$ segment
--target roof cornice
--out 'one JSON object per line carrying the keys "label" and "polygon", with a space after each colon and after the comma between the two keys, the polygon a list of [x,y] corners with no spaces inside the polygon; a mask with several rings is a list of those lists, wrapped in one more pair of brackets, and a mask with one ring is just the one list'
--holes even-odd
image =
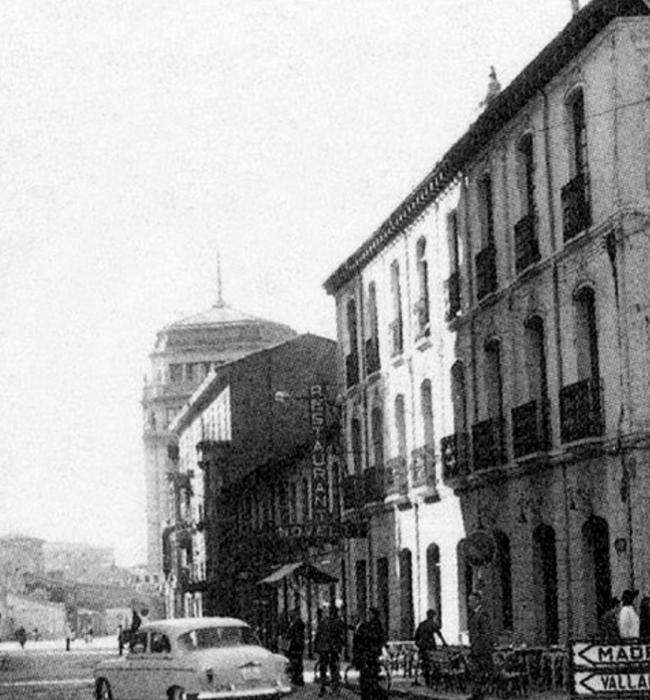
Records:
{"label": "roof cornice", "polygon": [[593,0],[576,14],[556,38],[545,47],[502,92],[497,95],[468,130],[446,153],[430,172],[369,238],[328,277],[323,286],[329,294],[334,294],[412,223],[442,194],[458,179],[467,165],[497,132],[524,107],[526,103],[574,58],[615,18],[650,14],[650,0]]}

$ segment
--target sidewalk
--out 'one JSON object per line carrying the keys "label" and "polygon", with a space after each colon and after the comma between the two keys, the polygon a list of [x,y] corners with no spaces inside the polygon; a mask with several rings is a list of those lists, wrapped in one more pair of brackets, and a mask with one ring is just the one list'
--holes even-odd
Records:
{"label": "sidewalk", "polygon": [[[113,650],[117,655],[117,639],[115,635],[107,636],[94,638],[92,642],[86,643],[82,638],[72,641],[70,653],[74,652],[87,654],[94,653],[100,653],[105,654]],[[40,641],[27,640],[24,652],[39,653],[49,653],[65,651],[66,647],[65,639],[49,639]],[[19,644],[16,640],[0,641],[0,653],[3,654],[8,652],[19,653],[22,651]]]}
{"label": "sidewalk", "polygon": [[[420,685],[414,686],[411,679],[397,676],[392,678],[391,694],[397,697],[418,699],[427,698],[438,700],[467,700],[469,693],[464,694],[460,693],[452,693],[433,689]],[[570,700],[571,695],[563,691],[534,691],[524,696],[515,696],[521,700]],[[501,700],[495,695],[489,695],[485,696],[490,700]]]}

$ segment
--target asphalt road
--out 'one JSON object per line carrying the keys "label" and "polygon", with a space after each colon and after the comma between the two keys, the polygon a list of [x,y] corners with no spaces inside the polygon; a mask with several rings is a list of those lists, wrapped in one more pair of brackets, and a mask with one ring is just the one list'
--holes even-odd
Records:
{"label": "asphalt road", "polygon": [[[27,649],[22,653],[18,648],[7,653],[3,652],[4,662],[0,671],[0,700],[93,700],[92,670],[95,664],[105,658],[114,657],[116,653],[107,653],[106,651],[76,650],[69,653],[57,650],[41,651]],[[319,688],[311,683],[290,696],[292,700],[316,700]],[[357,696],[344,688],[340,695],[341,700],[351,700]]]}

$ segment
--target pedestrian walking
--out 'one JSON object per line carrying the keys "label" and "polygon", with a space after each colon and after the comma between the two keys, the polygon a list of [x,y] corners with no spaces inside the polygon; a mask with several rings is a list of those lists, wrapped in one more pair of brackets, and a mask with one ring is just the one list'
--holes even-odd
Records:
{"label": "pedestrian walking", "polygon": [[440,638],[443,646],[448,646],[442,635],[435,610],[428,609],[426,619],[421,622],[416,629],[414,641],[418,649],[420,664],[424,681],[426,686],[431,686],[433,679],[434,663],[433,654],[437,647],[436,636]]}
{"label": "pedestrian walking", "polygon": [[119,656],[123,656],[124,639],[123,632],[123,628],[122,624],[118,624],[117,630],[118,652]]}
{"label": "pedestrian walking", "polygon": [[644,596],[641,601],[640,608],[640,620],[639,637],[643,640],[647,641],[650,640],[650,597]]}
{"label": "pedestrian walking", "polygon": [[622,604],[618,619],[619,633],[622,640],[638,639],[640,630],[640,622],[639,617],[634,607],[634,601],[638,594],[637,590],[626,589],[622,595]]}
{"label": "pedestrian walking", "polygon": [[600,631],[600,639],[603,643],[614,644],[620,642],[620,637],[618,620],[620,609],[620,600],[614,596],[610,601],[608,608],[602,616],[599,623]]}
{"label": "pedestrian walking", "polygon": [[70,651],[73,634],[72,628],[68,620],[65,626],[65,635],[66,647],[66,651]]}
{"label": "pedestrian walking", "polygon": [[286,633],[288,647],[287,652],[290,664],[290,675],[292,684],[299,686],[304,686],[304,678],[303,657],[305,645],[305,624],[301,618],[299,609],[294,609],[290,615],[290,623]]}
{"label": "pedestrian walking", "polygon": [[316,650],[319,655],[320,675],[320,686],[319,697],[324,696],[327,685],[327,678],[329,674],[332,693],[338,695],[340,691],[340,654],[345,643],[346,631],[345,623],[338,617],[338,611],[336,606],[332,606],[328,617],[323,616],[317,630],[315,644]]}
{"label": "pedestrian walking", "polygon": [[468,599],[468,606],[470,610],[468,623],[470,642],[470,669],[472,693],[468,700],[483,700],[486,689],[492,684],[494,677],[494,664],[492,655],[494,650],[494,635],[491,620],[488,613],[483,606],[482,597],[479,592],[472,592]]}
{"label": "pedestrian walking", "polygon": [[21,626],[15,633],[16,638],[20,645],[21,649],[24,650],[27,639],[27,634],[25,629]]}

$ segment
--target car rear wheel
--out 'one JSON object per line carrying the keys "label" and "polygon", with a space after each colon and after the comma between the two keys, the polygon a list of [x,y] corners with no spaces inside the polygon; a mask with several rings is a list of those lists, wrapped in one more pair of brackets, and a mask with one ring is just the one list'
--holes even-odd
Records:
{"label": "car rear wheel", "polygon": [[97,700],[113,700],[112,692],[110,685],[108,681],[104,679],[101,679],[98,681],[96,693]]}
{"label": "car rear wheel", "polygon": [[168,696],[169,700],[185,700],[185,692],[183,688],[179,687],[172,687],[168,692]]}

